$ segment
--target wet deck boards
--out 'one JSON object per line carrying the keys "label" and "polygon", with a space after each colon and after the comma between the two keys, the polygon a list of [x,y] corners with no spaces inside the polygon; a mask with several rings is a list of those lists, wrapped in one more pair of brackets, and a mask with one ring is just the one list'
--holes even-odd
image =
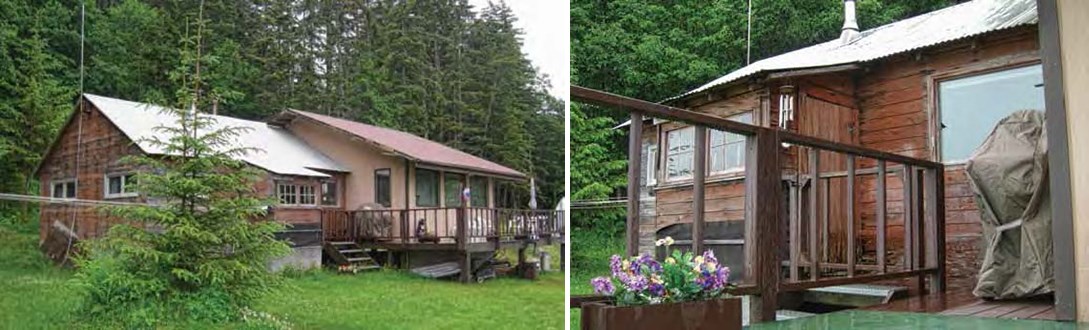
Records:
{"label": "wet deck boards", "polygon": [[981,329],[994,330],[1017,329],[1037,329],[1056,330],[1077,329],[1078,325],[1071,322],[1066,322],[1026,319],[1015,319],[985,318],[970,316],[893,312],[885,312],[861,310],[848,310],[844,311],[774,322],[768,322],[751,325],[747,329],[754,330],[791,329],[880,329],[884,330],[893,329]]}

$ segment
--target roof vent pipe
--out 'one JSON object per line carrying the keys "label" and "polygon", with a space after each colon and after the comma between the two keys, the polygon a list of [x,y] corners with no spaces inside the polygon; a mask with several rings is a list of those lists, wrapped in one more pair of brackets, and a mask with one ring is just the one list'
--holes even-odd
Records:
{"label": "roof vent pipe", "polygon": [[855,0],[844,0],[844,24],[841,30],[840,42],[844,45],[849,44],[857,39],[859,35],[859,28],[856,17],[856,5]]}

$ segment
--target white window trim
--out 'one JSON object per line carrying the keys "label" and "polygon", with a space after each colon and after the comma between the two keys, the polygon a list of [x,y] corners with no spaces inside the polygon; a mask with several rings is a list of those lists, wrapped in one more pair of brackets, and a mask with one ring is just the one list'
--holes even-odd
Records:
{"label": "white window trim", "polygon": [[78,182],[74,178],[71,179],[54,180],[50,182],[49,198],[74,199],[79,197],[75,194],[72,195],[76,196],[71,198],[67,197],[67,191],[60,196],[62,197],[54,197],[55,193],[56,186],[61,183],[62,187],[67,187],[67,183],[73,183],[76,191],[78,192]]}
{"label": "white window trim", "polygon": [[[317,202],[319,205],[327,207],[340,207],[340,194],[341,184],[338,180],[330,178],[320,181],[318,185],[318,192],[320,195]],[[324,201],[326,197],[326,194],[324,190],[325,183],[330,183],[334,184],[336,189],[332,192],[335,198],[333,204],[325,204]]]}
{"label": "white window trim", "polygon": [[[125,177],[135,174],[131,172],[123,172],[121,173],[113,173],[104,175],[103,180],[103,195],[105,199],[126,198],[136,197],[139,196],[139,193],[134,191],[130,192],[124,192],[127,184]],[[121,183],[121,193],[111,194],[109,191],[110,186],[109,185],[110,178],[114,178],[115,177],[120,177]]]}
{"label": "white window trim", "polygon": [[[742,160],[739,167],[730,167],[717,171],[709,171],[708,175],[730,175],[745,172],[745,166],[747,161],[745,151],[748,140],[746,136],[742,135],[740,141],[730,142],[725,142],[721,145],[724,149],[733,144],[740,144],[742,147]],[[711,156],[712,151],[715,147],[711,142],[711,137],[712,133],[708,134],[708,147],[707,168],[711,168]],[[744,111],[728,116],[727,119],[735,121],[735,118],[745,115],[749,115],[750,119],[748,123],[751,124],[753,120],[752,119],[753,111]],[[739,134],[721,131],[724,134],[732,134],[737,135]],[[746,123],[741,121],[737,122]]]}
{"label": "white window trim", "polygon": [[647,151],[646,178],[646,186],[653,186],[657,185],[656,169],[658,154],[657,156],[658,147],[655,145],[649,145]]}

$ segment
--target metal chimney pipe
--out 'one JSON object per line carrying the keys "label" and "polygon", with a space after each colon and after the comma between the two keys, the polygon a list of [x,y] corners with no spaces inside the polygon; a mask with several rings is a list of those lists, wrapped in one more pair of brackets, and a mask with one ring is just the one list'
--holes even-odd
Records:
{"label": "metal chimney pipe", "polygon": [[859,35],[859,28],[856,17],[856,5],[855,0],[844,0],[844,24],[841,30],[841,35],[840,40],[843,45],[848,44],[854,41]]}

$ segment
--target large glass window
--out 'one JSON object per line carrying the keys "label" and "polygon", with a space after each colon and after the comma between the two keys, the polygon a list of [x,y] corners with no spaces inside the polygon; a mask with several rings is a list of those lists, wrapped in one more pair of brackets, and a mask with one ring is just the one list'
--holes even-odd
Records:
{"label": "large glass window", "polygon": [[693,166],[693,147],[694,127],[687,127],[670,131],[667,134],[667,145],[666,178],[669,180],[674,180],[687,178],[691,178]]}
{"label": "large glass window", "polygon": [[444,199],[446,207],[457,207],[461,206],[461,193],[464,187],[464,175],[453,173],[445,173],[444,178]]}
{"label": "large glass window", "polygon": [[1025,109],[1044,110],[1044,102],[1042,70],[1040,65],[1030,66],[942,81],[938,85],[939,108],[941,124],[941,159],[945,162],[958,162],[966,160],[990,133],[999,120],[1016,111]]}
{"label": "large glass window", "polygon": [[[746,136],[712,129],[710,131],[710,173],[719,173],[734,172],[743,170],[745,165],[745,146]],[[746,112],[729,117],[728,119],[739,122],[752,124],[752,112]]]}
{"label": "large glass window", "polygon": [[471,206],[476,207],[488,207],[488,196],[490,192],[488,188],[488,177],[472,177],[470,180]]}
{"label": "large glass window", "polygon": [[385,169],[379,169],[375,171],[375,202],[386,207],[391,207],[391,170],[387,168]]}
{"label": "large glass window", "polygon": [[438,206],[439,202],[439,179],[437,171],[430,170],[419,168],[415,168],[416,206],[431,207]]}

